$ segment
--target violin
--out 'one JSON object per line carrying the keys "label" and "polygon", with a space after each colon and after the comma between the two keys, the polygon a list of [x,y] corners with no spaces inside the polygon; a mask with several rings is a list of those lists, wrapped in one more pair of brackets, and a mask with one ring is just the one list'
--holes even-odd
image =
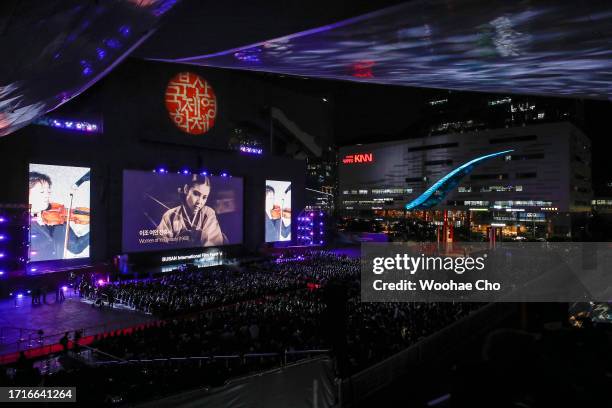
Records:
{"label": "violin", "polygon": [[[43,224],[52,226],[55,225],[61,225],[66,223],[68,218],[68,211],[64,205],[57,203],[50,203],[49,209],[42,211],[41,216]],[[70,213],[70,221],[80,225],[86,225],[90,223],[90,208],[84,207],[74,207]]]}
{"label": "violin", "polygon": [[284,208],[282,212],[282,217],[286,219],[291,219],[291,208]]}
{"label": "violin", "polygon": [[291,219],[291,208],[285,208],[281,210],[281,207],[278,205],[274,205],[271,211],[271,219],[276,220],[282,218],[280,217],[287,219]]}
{"label": "violin", "polygon": [[281,207],[278,205],[274,205],[271,211],[271,218],[272,220],[276,220],[281,218]]}

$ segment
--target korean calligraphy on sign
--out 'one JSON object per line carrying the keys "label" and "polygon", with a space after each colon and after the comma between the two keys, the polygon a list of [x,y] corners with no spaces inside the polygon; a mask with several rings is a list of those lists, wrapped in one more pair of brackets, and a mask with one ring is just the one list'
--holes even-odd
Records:
{"label": "korean calligraphy on sign", "polygon": [[189,72],[181,72],[171,79],[166,89],[165,98],[165,103],[171,119],[178,128],[187,133],[196,135],[205,133],[214,126],[217,110],[217,105],[216,96],[212,87],[208,82],[196,74]]}

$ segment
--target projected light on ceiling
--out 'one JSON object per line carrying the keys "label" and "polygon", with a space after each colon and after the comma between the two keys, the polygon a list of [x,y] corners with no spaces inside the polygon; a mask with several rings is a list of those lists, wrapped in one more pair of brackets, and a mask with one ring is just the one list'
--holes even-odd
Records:
{"label": "projected light on ceiling", "polygon": [[460,2],[435,1],[413,1],[340,22],[252,45],[213,54],[164,61],[198,65],[280,73],[302,76],[408,86],[503,93],[548,95],[612,99],[612,14],[606,2],[590,0],[583,2],[551,2],[540,0],[521,2],[468,0]]}
{"label": "projected light on ceiling", "polygon": [[[37,118],[55,109],[79,95],[110,72],[137,47],[155,33],[161,17],[175,5],[177,0],[135,0],[112,2],[62,2],[50,2],[39,12],[41,20],[36,24],[27,25],[18,23],[18,15],[13,23],[3,27],[2,42],[4,49],[4,55],[19,56],[14,58],[4,58],[2,64],[5,69],[0,86],[0,137],[7,135],[29,124]],[[33,3],[22,10],[25,15],[34,12],[38,4]]]}

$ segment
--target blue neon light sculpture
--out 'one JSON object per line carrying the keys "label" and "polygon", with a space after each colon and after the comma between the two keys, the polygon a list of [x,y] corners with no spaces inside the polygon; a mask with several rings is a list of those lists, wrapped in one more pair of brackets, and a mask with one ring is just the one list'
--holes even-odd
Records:
{"label": "blue neon light sculpture", "polygon": [[512,149],[498,152],[478,157],[458,167],[440,179],[414,200],[404,206],[407,210],[418,209],[426,209],[431,208],[440,203],[448,193],[454,189],[465,176],[472,172],[475,166],[490,159],[512,152]]}

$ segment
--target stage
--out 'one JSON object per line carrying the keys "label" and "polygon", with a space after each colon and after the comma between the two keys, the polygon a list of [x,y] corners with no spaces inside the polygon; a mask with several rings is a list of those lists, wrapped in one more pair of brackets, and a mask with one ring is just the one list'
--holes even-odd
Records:
{"label": "stage", "polygon": [[[70,338],[73,339],[74,331],[83,329],[83,338],[120,329],[132,327],[156,321],[153,316],[123,308],[92,307],[91,303],[85,302],[70,290],[66,292],[66,299],[62,302],[55,303],[55,296],[52,292],[47,295],[47,304],[33,306],[30,296],[0,300],[0,357],[11,354],[21,350],[33,350],[56,344],[66,331],[70,332]],[[44,330],[42,340],[38,330]]]}

